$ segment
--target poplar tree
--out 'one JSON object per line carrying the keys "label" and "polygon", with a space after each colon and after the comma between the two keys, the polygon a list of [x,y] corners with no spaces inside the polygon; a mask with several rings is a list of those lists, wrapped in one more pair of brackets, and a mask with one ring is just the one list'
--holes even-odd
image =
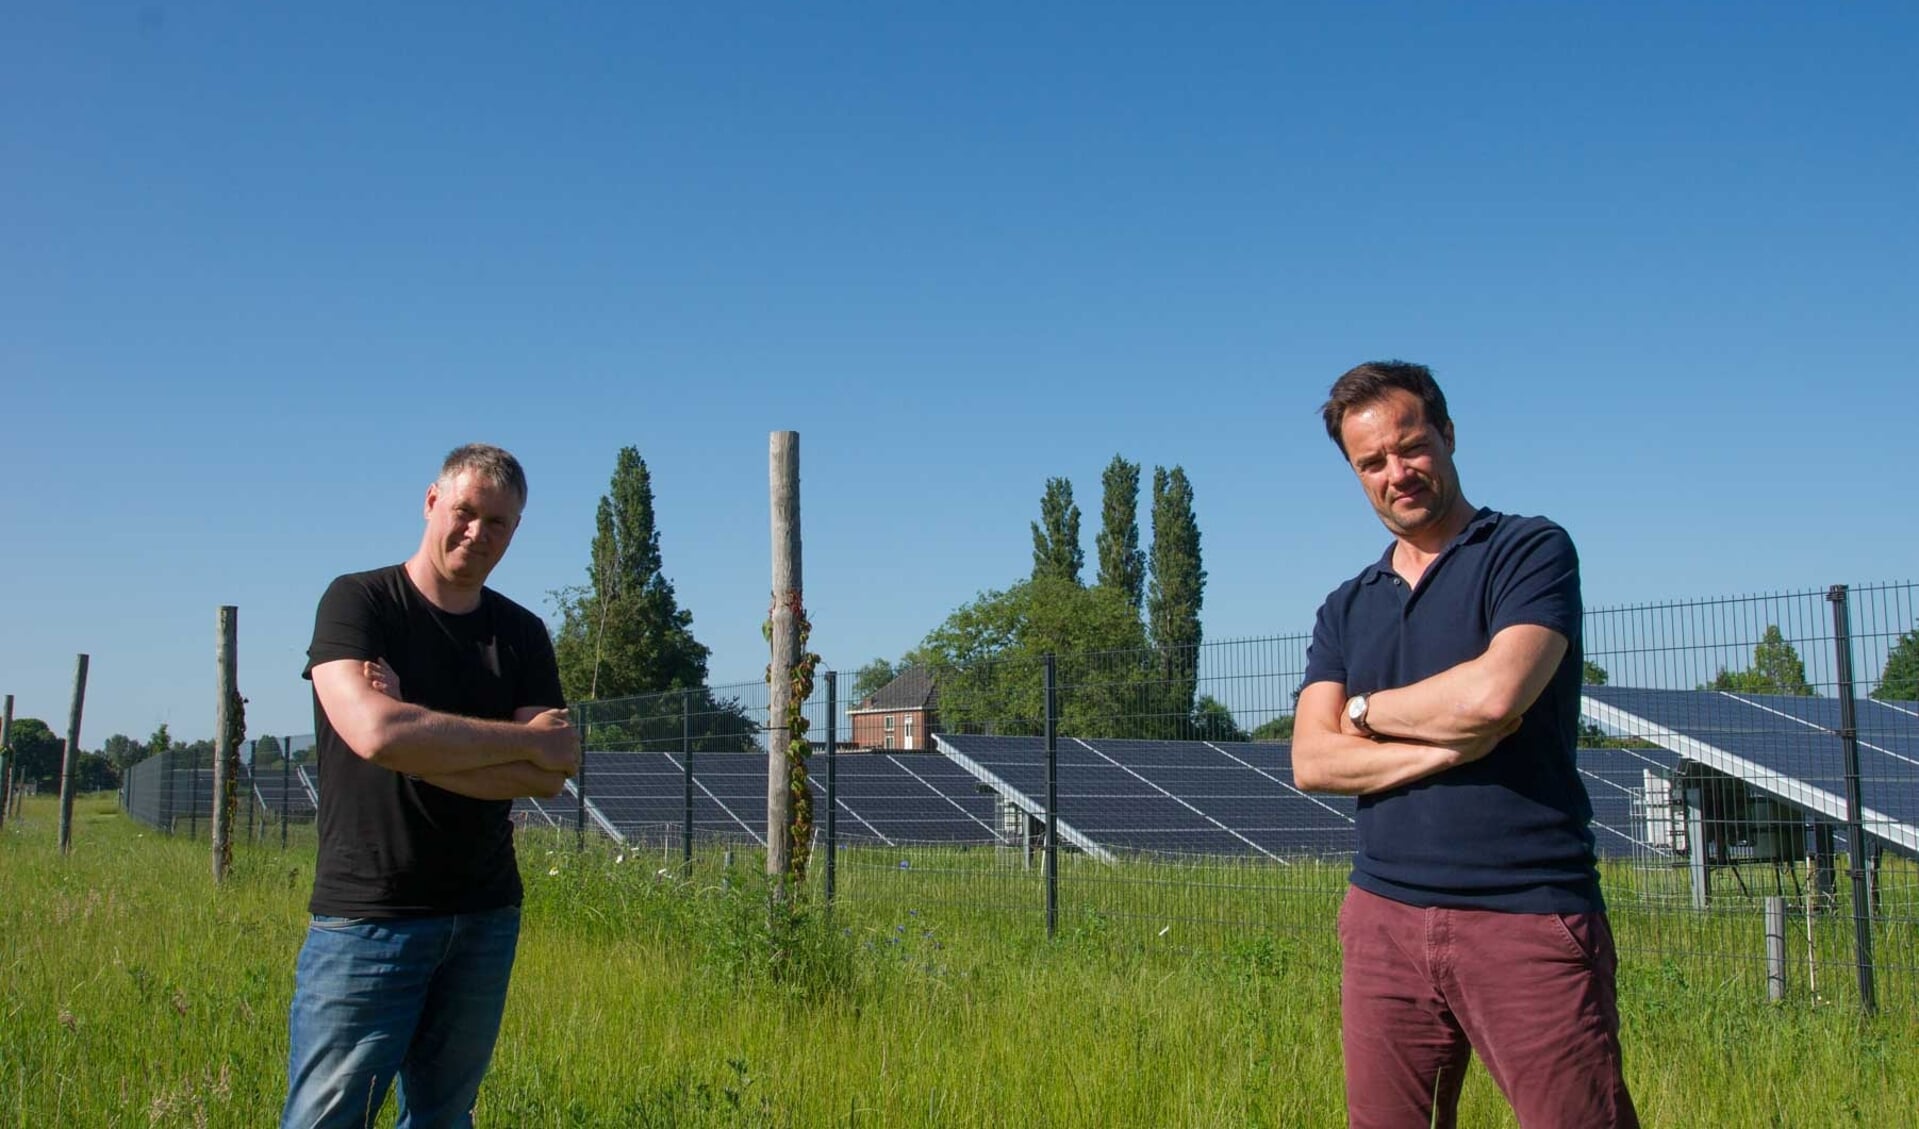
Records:
{"label": "poplar tree", "polygon": [[1134,609],[1140,609],[1144,596],[1145,556],[1140,547],[1138,513],[1140,466],[1116,454],[1103,473],[1102,528],[1096,541],[1099,570],[1097,582],[1100,586],[1112,588],[1123,594]]}
{"label": "poplar tree", "polygon": [[1031,524],[1034,545],[1032,579],[1057,578],[1079,585],[1083,561],[1083,551],[1080,546],[1081,511],[1074,502],[1071,482],[1064,478],[1048,478],[1041,502],[1041,521]]}
{"label": "poplar tree", "polygon": [[1202,634],[1200,616],[1206,574],[1201,561],[1201,542],[1193,502],[1193,491],[1182,467],[1155,468],[1151,498],[1153,527],[1150,557],[1151,573],[1147,601],[1147,627],[1163,694],[1160,712],[1168,736],[1177,737],[1194,713],[1198,660]]}
{"label": "poplar tree", "polygon": [[673,586],[664,574],[649,471],[635,447],[620,449],[608,492],[600,499],[586,585],[557,594],[562,620],[555,644],[564,692],[571,702],[704,686],[710,650],[691,634],[692,613],[678,606]]}

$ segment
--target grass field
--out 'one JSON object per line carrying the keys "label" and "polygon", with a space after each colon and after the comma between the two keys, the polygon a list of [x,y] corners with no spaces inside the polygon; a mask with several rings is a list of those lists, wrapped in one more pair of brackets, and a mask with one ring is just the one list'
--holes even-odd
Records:
{"label": "grass field", "polygon": [[[952,874],[849,853],[840,872],[844,899],[831,916],[811,911],[780,938],[780,966],[746,858],[728,882],[706,857],[689,883],[676,878],[673,855],[530,837],[521,842],[528,912],[505,1030],[477,1115],[493,1126],[1314,1126],[1343,1124],[1337,1033],[1337,957],[1329,919],[1340,876],[1332,866],[1265,873],[1248,909],[1221,915],[1193,884],[1150,870],[1137,883],[1160,902],[1063,865],[1062,884],[1074,892],[1049,943],[1020,876]],[[34,798],[0,833],[0,1123],[27,1126],[254,1126],[273,1123],[284,1086],[285,1016],[311,872],[311,841],[241,849],[226,888],[212,889],[205,843],[154,836],[98,797],[77,806],[74,854],[57,855],[53,801]],[[1629,1080],[1649,1126],[1907,1125],[1919,1103],[1918,1009],[1892,1006],[1870,1019],[1842,1001],[1816,1007],[1802,989],[1783,1006],[1763,1004],[1749,974],[1701,975],[1693,961],[1628,959],[1621,981]],[[1476,1065],[1465,1090],[1462,1125],[1513,1124],[1489,1078]],[[1699,946],[1749,950],[1749,921],[1733,914]],[[1616,911],[1623,947],[1663,919]],[[1326,906],[1321,927],[1301,927],[1300,907]],[[1205,923],[1271,917],[1271,929]]]}

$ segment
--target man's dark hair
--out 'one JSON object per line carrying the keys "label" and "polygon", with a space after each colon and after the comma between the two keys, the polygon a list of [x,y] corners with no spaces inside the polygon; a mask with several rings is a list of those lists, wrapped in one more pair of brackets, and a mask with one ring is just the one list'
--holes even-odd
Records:
{"label": "man's dark hair", "polygon": [[515,493],[523,506],[528,496],[527,481],[522,466],[512,454],[496,446],[475,443],[462,446],[449,453],[443,463],[440,474],[441,481],[450,481],[464,471],[470,471],[497,487]]}
{"label": "man's dark hair", "polygon": [[1451,425],[1444,395],[1427,366],[1396,360],[1363,363],[1349,370],[1334,382],[1322,412],[1329,438],[1345,453],[1342,435],[1343,419],[1349,411],[1377,401],[1393,389],[1408,391],[1421,400],[1425,421],[1444,433]]}

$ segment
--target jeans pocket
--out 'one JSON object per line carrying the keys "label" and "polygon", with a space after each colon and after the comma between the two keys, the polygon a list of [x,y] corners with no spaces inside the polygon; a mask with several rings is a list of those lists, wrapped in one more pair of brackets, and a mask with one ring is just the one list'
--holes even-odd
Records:
{"label": "jeans pocket", "polygon": [[1597,923],[1597,915],[1586,913],[1573,914],[1552,913],[1544,915],[1551,923],[1549,928],[1554,931],[1573,955],[1587,965],[1594,965],[1597,959],[1596,939],[1594,933]]}

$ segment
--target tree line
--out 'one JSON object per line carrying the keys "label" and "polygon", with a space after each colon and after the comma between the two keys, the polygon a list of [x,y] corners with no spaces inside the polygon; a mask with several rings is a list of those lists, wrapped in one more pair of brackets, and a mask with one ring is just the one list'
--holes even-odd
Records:
{"label": "tree line", "polygon": [[1182,467],[1155,467],[1149,484],[1150,539],[1143,547],[1139,520],[1142,465],[1115,454],[1102,475],[1101,528],[1095,540],[1096,576],[1086,584],[1081,512],[1069,478],[1048,478],[1041,494],[1038,520],[1031,522],[1032,554],[1029,574],[1003,588],[988,590],[955,610],[898,661],[875,659],[855,673],[850,698],[862,700],[908,668],[925,667],[933,674],[942,728],[957,732],[1035,732],[1044,714],[1041,656],[1056,655],[1061,734],[1172,739],[1244,740],[1247,736],[1223,704],[1197,690],[1206,573],[1192,484]]}

